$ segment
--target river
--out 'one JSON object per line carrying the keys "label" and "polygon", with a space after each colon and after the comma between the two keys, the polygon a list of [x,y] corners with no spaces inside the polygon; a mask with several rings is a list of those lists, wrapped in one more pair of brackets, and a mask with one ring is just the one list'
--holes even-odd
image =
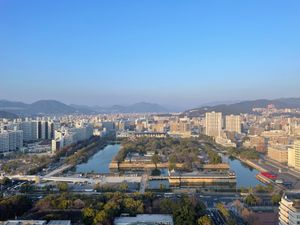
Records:
{"label": "river", "polygon": [[222,155],[223,161],[228,163],[230,165],[230,169],[236,173],[237,181],[237,186],[238,188],[245,187],[253,187],[259,184],[262,185],[264,184],[260,182],[260,181],[256,179],[256,175],[260,172],[259,171],[253,168],[252,168],[245,164],[240,161],[241,160],[236,159],[226,156]]}
{"label": "river", "polygon": [[[77,165],[76,170],[77,173],[86,173],[90,172],[103,173],[109,173],[109,164],[113,158],[118,152],[120,148],[119,143],[114,145],[108,145],[103,149],[99,149],[99,151],[95,154],[85,163]],[[256,179],[256,175],[260,172],[259,171],[248,166],[236,159],[230,158],[227,156],[222,155],[223,161],[228,163],[230,165],[230,169],[236,173],[237,179],[237,187],[253,187],[257,185],[262,183]]]}
{"label": "river", "polygon": [[95,154],[85,163],[80,164],[76,166],[76,172],[79,173],[87,173],[91,172],[102,173],[109,173],[109,164],[113,158],[118,152],[120,148],[120,144],[116,144],[114,145],[107,145],[105,148],[101,149]]}

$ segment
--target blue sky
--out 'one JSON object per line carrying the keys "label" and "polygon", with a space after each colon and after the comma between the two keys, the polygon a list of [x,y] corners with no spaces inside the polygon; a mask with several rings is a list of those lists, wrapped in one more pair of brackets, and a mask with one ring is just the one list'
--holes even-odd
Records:
{"label": "blue sky", "polygon": [[37,1],[27,0],[0,0],[0,99],[18,100],[30,102],[40,99],[56,99],[67,103],[108,105],[117,104],[127,104],[143,101],[186,107],[196,106],[206,102],[283,97],[300,97],[300,1],[252,0],[247,1],[219,0],[196,1],[154,0],[87,1],[65,0]]}

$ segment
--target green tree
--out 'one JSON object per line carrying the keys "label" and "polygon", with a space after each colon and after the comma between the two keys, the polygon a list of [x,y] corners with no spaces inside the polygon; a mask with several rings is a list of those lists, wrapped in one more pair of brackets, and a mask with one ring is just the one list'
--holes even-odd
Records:
{"label": "green tree", "polygon": [[102,211],[99,211],[96,215],[94,219],[94,224],[98,224],[102,225],[106,224],[109,220],[109,218],[108,213],[104,210],[100,210]]}
{"label": "green tree", "polygon": [[196,221],[196,214],[195,209],[191,201],[186,197],[184,197],[183,200],[173,206],[173,212],[174,220],[175,225],[194,225]]}
{"label": "green tree", "polygon": [[0,182],[1,185],[7,185],[11,184],[11,180],[7,177],[4,177]]}
{"label": "green tree", "polygon": [[198,222],[198,225],[214,225],[214,224],[211,218],[206,215],[201,217],[200,217],[197,222]]}
{"label": "green tree", "polygon": [[95,212],[92,208],[88,207],[86,209],[85,207],[82,211],[83,219],[84,224],[87,225],[91,225],[93,222],[95,216]]}
{"label": "green tree", "polygon": [[32,208],[32,202],[25,196],[17,195],[15,196],[14,196],[2,199],[0,197],[0,220],[4,220],[11,219],[17,216],[20,216],[30,209]]}
{"label": "green tree", "polygon": [[131,215],[142,214],[144,211],[144,207],[143,202],[139,200],[135,200],[132,198],[125,198],[123,201],[124,212],[129,213]]}
{"label": "green tree", "polygon": [[170,214],[172,213],[173,203],[170,199],[166,198],[165,198],[161,200],[159,205],[160,209],[160,211],[161,213]]}
{"label": "green tree", "polygon": [[169,166],[168,166],[170,171],[176,169],[176,164],[177,160],[175,155],[171,155],[169,158]]}
{"label": "green tree", "polygon": [[66,182],[60,182],[57,184],[57,188],[62,192],[67,192],[69,188],[68,183]]}
{"label": "green tree", "polygon": [[251,206],[256,205],[259,203],[259,198],[253,195],[254,194],[249,194],[245,199],[245,203]]}
{"label": "green tree", "polygon": [[58,208],[61,209],[65,209],[63,210],[70,208],[72,205],[72,201],[71,201],[67,199],[63,199],[59,201],[58,204]]}
{"label": "green tree", "polygon": [[126,192],[128,190],[128,186],[127,182],[122,182],[119,186],[119,190],[123,192]]}
{"label": "green tree", "polygon": [[225,208],[225,206],[221,203],[217,203],[216,207],[226,219],[229,219],[230,215],[230,214],[227,208]]}
{"label": "green tree", "polygon": [[160,161],[160,158],[158,154],[154,154],[152,157],[152,161],[155,165],[156,170],[157,169],[157,165]]}
{"label": "green tree", "polygon": [[281,199],[281,196],[283,195],[279,194],[274,194],[271,199],[271,200],[273,204],[274,205],[278,205]]}

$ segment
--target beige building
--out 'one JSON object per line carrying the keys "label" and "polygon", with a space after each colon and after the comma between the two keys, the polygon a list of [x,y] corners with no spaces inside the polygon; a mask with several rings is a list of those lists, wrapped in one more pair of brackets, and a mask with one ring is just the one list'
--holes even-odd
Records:
{"label": "beige building", "polygon": [[219,137],[221,136],[222,126],[222,113],[220,112],[207,112],[206,115],[206,135],[215,137]]}
{"label": "beige building", "polygon": [[173,135],[178,135],[184,137],[190,137],[191,135],[191,125],[189,120],[183,119],[178,119],[180,120],[172,121],[170,123],[170,134]]}
{"label": "beige building", "polygon": [[231,147],[235,148],[237,147],[236,144],[229,139],[222,137],[216,137],[215,142],[216,140],[216,143],[221,145],[225,147]]}
{"label": "beige building", "polygon": [[291,167],[295,167],[295,151],[294,147],[290,147],[289,149],[288,147],[288,166]]}
{"label": "beige building", "polygon": [[287,146],[281,145],[271,145],[269,146],[268,147],[268,157],[272,159],[281,163],[287,163],[288,161],[288,151],[286,147]]}
{"label": "beige building", "polygon": [[165,132],[166,130],[166,123],[162,122],[158,122],[156,123],[155,123],[151,125],[151,131],[154,132]]}
{"label": "beige building", "polygon": [[249,135],[247,140],[243,143],[243,146],[247,148],[254,148],[256,151],[261,152],[266,152],[268,143],[267,139],[263,137],[255,135]]}
{"label": "beige building", "polygon": [[232,132],[241,133],[241,120],[239,115],[229,115],[225,117],[225,121],[226,129],[227,131]]}
{"label": "beige building", "polygon": [[288,166],[292,167],[300,171],[300,140],[296,140],[295,139],[294,144],[290,149],[289,147],[288,154]]}
{"label": "beige building", "polygon": [[279,211],[279,225],[296,225],[300,224],[300,192],[293,191],[295,192],[289,191],[291,192],[286,192],[283,196],[280,202]]}

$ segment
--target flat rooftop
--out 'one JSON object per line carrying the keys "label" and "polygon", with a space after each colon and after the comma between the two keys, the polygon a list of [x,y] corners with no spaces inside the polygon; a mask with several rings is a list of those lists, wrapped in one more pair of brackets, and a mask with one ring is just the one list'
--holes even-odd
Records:
{"label": "flat rooftop", "polygon": [[284,198],[289,201],[293,202],[294,207],[299,208],[300,208],[300,190],[297,190],[293,191],[289,191],[284,194]]}
{"label": "flat rooftop", "polygon": [[285,193],[286,198],[292,200],[300,200],[300,191],[298,192],[289,192]]}
{"label": "flat rooftop", "polygon": [[161,214],[140,214],[134,217],[119,217],[114,220],[114,225],[174,225],[172,216],[171,215]]}
{"label": "flat rooftop", "polygon": [[69,220],[52,220],[46,225],[70,225],[71,223],[71,221]]}

